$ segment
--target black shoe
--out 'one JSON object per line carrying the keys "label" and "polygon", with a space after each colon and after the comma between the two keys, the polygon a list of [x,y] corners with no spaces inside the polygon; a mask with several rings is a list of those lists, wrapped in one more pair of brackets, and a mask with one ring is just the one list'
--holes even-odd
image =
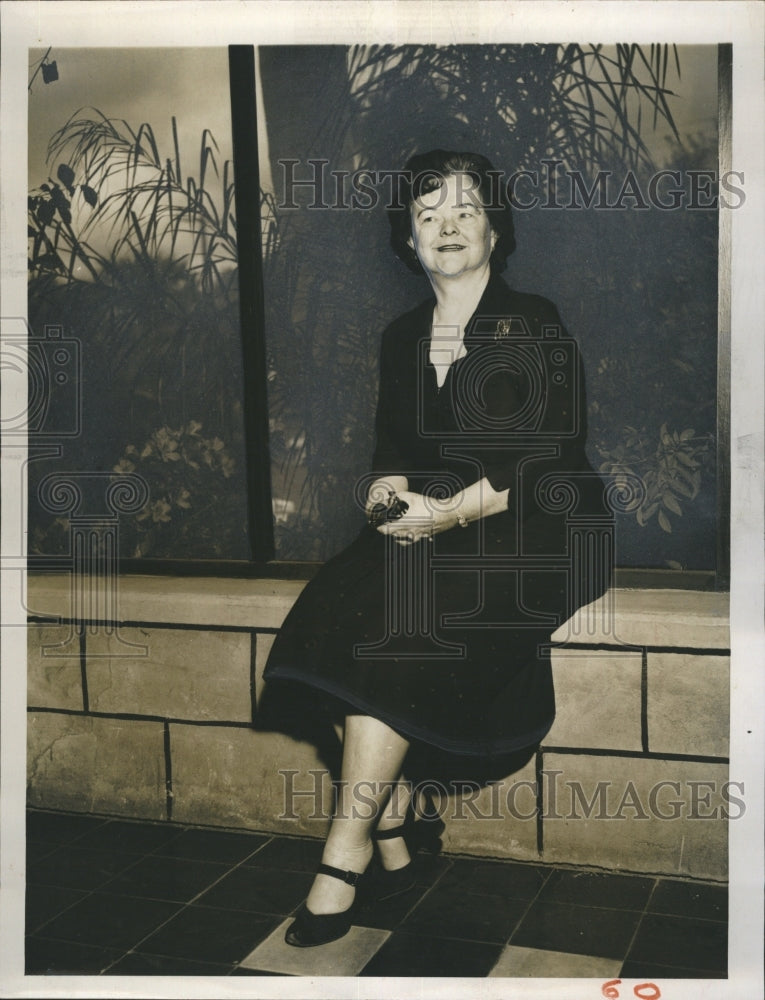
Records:
{"label": "black shoe", "polygon": [[380,865],[375,872],[370,892],[379,902],[405,893],[412,890],[416,884],[414,859],[419,849],[434,854],[439,853],[442,845],[440,837],[446,827],[438,814],[432,811],[432,801],[428,800],[428,811],[418,821],[412,798],[409,804],[404,822],[396,827],[372,833],[374,841],[404,838],[411,860],[403,868],[388,870]]}
{"label": "black shoe", "polygon": [[[299,909],[293,922],[285,933],[285,941],[290,945],[297,947],[310,947],[329,943],[342,937],[349,931],[356,906],[356,899],[348,909],[337,913],[315,914],[310,911],[305,903]],[[346,871],[321,863],[317,873],[331,876],[357,888],[363,876],[361,873]]]}
{"label": "black shoe", "polygon": [[413,809],[413,813],[418,819],[412,821],[410,831],[410,840],[407,844],[413,857],[419,849],[436,856],[442,849],[441,837],[445,829],[445,824],[435,807],[431,797],[424,792],[425,806],[424,810],[418,813]]}

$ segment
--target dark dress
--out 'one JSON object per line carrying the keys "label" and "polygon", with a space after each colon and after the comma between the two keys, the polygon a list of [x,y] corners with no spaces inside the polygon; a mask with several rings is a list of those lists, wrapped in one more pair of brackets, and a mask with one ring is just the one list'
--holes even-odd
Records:
{"label": "dark dress", "polygon": [[372,479],[385,474],[407,475],[411,491],[445,497],[485,477],[498,492],[509,488],[509,509],[405,547],[367,526],[350,546],[326,563],[301,594],[276,638],[266,669],[267,691],[296,696],[294,711],[312,711],[328,697],[339,711],[371,714],[428,750],[487,759],[509,755],[537,745],[551,727],[555,712],[549,650],[550,634],[580,606],[601,595],[609,583],[612,522],[601,483],[585,456],[586,408],[582,367],[576,343],[563,331],[555,305],[538,296],[513,292],[497,275],[492,277],[465,334],[466,355],[452,364],[440,391],[428,355],[433,299],[395,320],[383,333]]}

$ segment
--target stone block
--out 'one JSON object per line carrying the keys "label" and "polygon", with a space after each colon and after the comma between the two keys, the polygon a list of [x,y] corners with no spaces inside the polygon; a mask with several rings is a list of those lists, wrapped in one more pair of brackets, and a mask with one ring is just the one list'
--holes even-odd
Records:
{"label": "stone block", "polygon": [[673,653],[649,653],[647,700],[649,751],[727,757],[729,752],[729,724],[730,676],[729,657]]}
{"label": "stone block", "polygon": [[672,590],[611,589],[599,600],[580,609],[553,634],[553,642],[585,643],[604,642],[638,646],[693,647],[701,649],[722,649],[730,647],[729,614],[729,597],[728,593]]}
{"label": "stone block", "polygon": [[730,802],[727,797],[728,766],[684,761],[577,754],[544,754],[545,785],[543,827],[543,858],[546,862],[596,866],[609,869],[724,880],[727,869],[728,822],[742,814],[741,793],[735,785],[730,788]]}
{"label": "stone block", "polygon": [[325,768],[312,746],[278,733],[261,733],[246,727],[199,726],[170,723],[170,748],[172,765],[173,819],[180,822],[228,826],[301,836],[324,837],[332,807],[331,784]]}
{"label": "stone block", "polygon": [[194,629],[121,628],[119,638],[145,648],[146,655],[130,656],[131,650],[114,636],[110,639],[102,632],[86,638],[86,663],[90,709],[101,712],[124,713],[171,718],[242,722],[251,722],[251,634],[244,632],[207,631]]}
{"label": "stone block", "polygon": [[442,839],[444,851],[488,857],[512,858],[519,860],[539,860],[537,843],[535,762],[533,758],[527,765],[507,778],[478,790],[468,790],[461,795],[441,795],[437,784],[432,785],[433,801],[447,826]]}
{"label": "stone block", "polygon": [[29,714],[27,764],[29,805],[36,807],[115,815],[144,819],[161,820],[166,818],[166,792],[163,724],[159,722],[120,720],[44,712]]}
{"label": "stone block", "polygon": [[578,747],[599,749],[641,750],[641,676],[642,658],[640,652],[597,651],[587,652],[570,648],[558,648],[552,650],[552,658],[556,703],[556,720],[544,743],[551,746]]}
{"label": "stone block", "polygon": [[[196,577],[170,577],[133,574],[119,577],[119,586],[114,598],[116,605],[115,620],[154,624],[158,623],[279,628],[306,583],[302,580],[256,578],[252,579],[236,579]],[[38,616],[69,618],[75,606],[72,575],[51,573],[30,577],[28,585],[28,606]]]}
{"label": "stone block", "polygon": [[71,626],[65,625],[29,624],[27,631],[27,704],[34,707],[79,710],[84,709],[82,675],[80,657],[80,643]]}

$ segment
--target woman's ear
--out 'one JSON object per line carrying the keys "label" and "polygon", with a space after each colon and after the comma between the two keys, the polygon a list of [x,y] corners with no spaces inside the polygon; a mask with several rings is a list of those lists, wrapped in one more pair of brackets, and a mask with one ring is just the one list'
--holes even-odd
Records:
{"label": "woman's ear", "polygon": [[406,242],[410,249],[414,250],[414,243],[413,238],[410,234]]}
{"label": "woman's ear", "polygon": [[498,235],[496,231],[492,229],[491,232],[491,246],[492,252],[495,247],[496,243],[498,239]]}

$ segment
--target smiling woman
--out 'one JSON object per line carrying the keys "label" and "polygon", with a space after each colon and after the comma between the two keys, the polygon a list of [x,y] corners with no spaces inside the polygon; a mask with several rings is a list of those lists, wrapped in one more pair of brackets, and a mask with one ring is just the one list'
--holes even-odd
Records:
{"label": "smiling woman", "polygon": [[[396,202],[398,171],[415,149],[481,149],[502,170],[482,197],[496,229],[500,214],[491,212],[501,194],[517,198],[515,226],[523,251],[512,258],[512,282],[552,298],[580,336],[589,389],[589,458],[605,475],[641,477],[648,487],[642,504],[616,514],[619,566],[652,570],[652,579],[676,583],[682,568],[695,585],[707,585],[715,565],[717,526],[714,438],[716,426],[717,224],[713,179],[717,168],[716,48],[494,44],[471,46],[282,46],[261,48],[262,82],[277,206],[279,248],[265,264],[265,287],[273,484],[283,515],[275,529],[277,558],[323,560],[350,544],[362,520],[337,517],[338,497],[349,495],[371,456],[374,400],[367,389],[378,377],[378,332],[393,315],[390,288],[400,288],[402,310],[416,304],[421,292],[397,259],[370,259],[369,249],[385,241],[385,214],[376,208]],[[422,271],[413,248],[399,256]],[[411,232],[407,219],[399,238],[405,247]],[[682,199],[669,195],[673,184],[687,193]]]}
{"label": "smiling woman", "polygon": [[[407,260],[427,276],[434,296],[389,325],[383,334],[374,458],[363,489],[369,523],[350,546],[326,563],[301,594],[275,640],[264,675],[267,683],[259,724],[295,731],[295,707],[305,685],[313,696],[312,726],[319,716],[343,728],[342,786],[319,872],[303,908],[286,935],[295,946],[321,945],[344,935],[351,925],[356,887],[378,841],[383,867],[378,894],[383,898],[411,888],[413,868],[401,820],[403,769],[430,779],[441,773],[508,774],[529,760],[555,717],[549,647],[552,632],[580,606],[602,596],[611,579],[612,531],[604,487],[587,461],[584,378],[576,344],[562,328],[555,305],[540,296],[513,291],[498,277],[511,243],[510,207],[482,199],[494,169],[485,157],[438,150],[410,159],[403,173],[403,205],[389,209],[393,246],[404,245]],[[359,786],[371,789],[367,816],[352,807]],[[573,510],[588,529],[580,538],[566,516]]]}
{"label": "smiling woman", "polygon": [[482,268],[494,248],[498,236],[491,228],[485,208],[475,195],[471,198],[466,190],[467,173],[460,172],[445,178],[441,186],[418,194],[412,215],[413,231],[408,243],[414,250],[422,267],[433,283],[436,275],[453,276]]}

